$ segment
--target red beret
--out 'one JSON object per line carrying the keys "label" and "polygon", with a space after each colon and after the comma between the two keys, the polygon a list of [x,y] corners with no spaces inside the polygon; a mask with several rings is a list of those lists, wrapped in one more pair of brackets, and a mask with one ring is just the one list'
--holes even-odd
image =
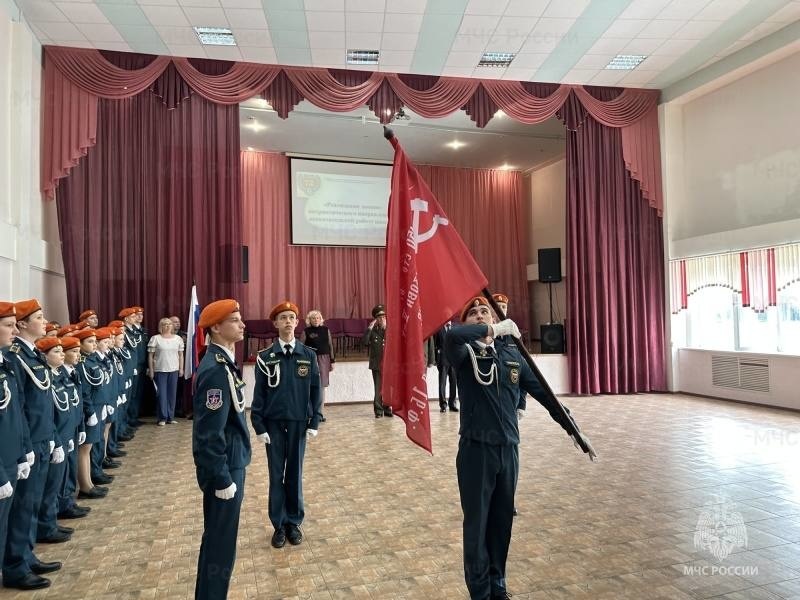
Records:
{"label": "red beret", "polygon": [[45,327],[45,332],[48,333],[59,330],[55,323],[50,323],[48,322]]}
{"label": "red beret", "polygon": [[204,307],[200,315],[198,326],[202,328],[207,328],[220,323],[227,319],[231,313],[240,311],[238,301],[231,299],[224,299],[212,302]]}
{"label": "red beret", "polygon": [[81,340],[75,337],[68,337],[70,336],[61,338],[62,346],[63,350],[68,350],[80,347]]}
{"label": "red beret", "polygon": [[492,294],[492,298],[496,301],[495,302],[507,304],[509,303],[509,300],[507,296],[501,293],[494,293],[496,294]]}
{"label": "red beret", "polygon": [[61,346],[62,344],[61,340],[57,337],[43,337],[36,341],[35,344],[38,349],[43,352],[46,353],[58,346]]}
{"label": "red beret", "polygon": [[136,313],[136,311],[132,308],[124,308],[119,311],[118,316],[119,318],[123,319]]}
{"label": "red beret", "polygon": [[116,328],[124,328],[125,325],[123,321],[119,320],[113,320],[107,324],[107,327]]}
{"label": "red beret", "polygon": [[125,332],[123,327],[108,327],[111,331],[112,332],[112,336],[116,336],[121,335]]}
{"label": "red beret", "polygon": [[104,328],[99,328],[94,331],[98,341],[109,338],[113,335],[112,330],[106,327]]}
{"label": "red beret", "polygon": [[466,303],[462,310],[461,317],[461,321],[463,322],[466,320],[469,310],[480,305],[489,306],[489,302],[485,297],[481,296],[476,296]]}
{"label": "red beret", "polygon": [[89,317],[97,315],[96,311],[92,309],[88,309],[84,311],[79,315],[79,321],[83,321],[88,319]]}
{"label": "red beret", "polygon": [[57,335],[60,337],[65,336],[77,330],[78,329],[77,325],[73,324],[68,324],[63,326],[58,330]]}
{"label": "red beret", "polygon": [[131,307],[135,314],[136,313],[142,313],[144,312],[144,308],[139,306],[135,306]]}
{"label": "red beret", "polygon": [[12,316],[16,316],[16,310],[14,302],[0,302],[0,318],[3,318]]}
{"label": "red beret", "polygon": [[82,341],[90,337],[96,337],[96,330],[89,328],[87,329],[80,329],[73,332],[70,335]]}
{"label": "red beret", "polygon": [[31,299],[29,300],[22,301],[15,303],[17,321],[22,321],[37,311],[42,309],[42,308],[37,299]]}
{"label": "red beret", "polygon": [[286,300],[273,307],[269,315],[269,319],[274,321],[281,312],[288,311],[294,312],[295,316],[299,316],[300,312],[296,304],[295,304],[290,301]]}

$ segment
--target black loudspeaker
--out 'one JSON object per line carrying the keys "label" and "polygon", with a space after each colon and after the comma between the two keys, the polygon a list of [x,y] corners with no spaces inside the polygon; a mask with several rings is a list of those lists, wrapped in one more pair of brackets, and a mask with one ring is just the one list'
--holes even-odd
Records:
{"label": "black loudspeaker", "polygon": [[245,283],[249,282],[249,247],[243,244],[241,257],[242,265],[242,282]]}
{"label": "black loudspeaker", "polygon": [[560,248],[543,248],[538,250],[538,260],[539,282],[559,282],[562,280],[561,267],[561,252]]}
{"label": "black loudspeaker", "polygon": [[541,350],[541,354],[563,354],[565,351],[565,345],[564,328],[562,324],[544,324],[540,326]]}

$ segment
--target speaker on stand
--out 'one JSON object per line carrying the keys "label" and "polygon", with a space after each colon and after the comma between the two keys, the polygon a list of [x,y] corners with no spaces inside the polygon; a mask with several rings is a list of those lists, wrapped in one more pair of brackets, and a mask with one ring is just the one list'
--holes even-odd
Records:
{"label": "speaker on stand", "polygon": [[560,248],[543,248],[538,250],[539,281],[548,284],[549,307],[550,314],[549,323],[540,325],[541,354],[563,354],[565,350],[565,343],[564,328],[562,324],[553,323],[553,313],[552,284],[562,281],[561,266],[561,253]]}

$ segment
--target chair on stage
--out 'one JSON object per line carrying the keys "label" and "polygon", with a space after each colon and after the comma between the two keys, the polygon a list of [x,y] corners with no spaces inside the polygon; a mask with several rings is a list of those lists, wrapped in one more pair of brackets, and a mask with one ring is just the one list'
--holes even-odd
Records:
{"label": "chair on stage", "polygon": [[361,318],[348,318],[343,320],[343,333],[345,352],[348,347],[358,352],[362,352],[362,339],[370,320]]}
{"label": "chair on stage", "polygon": [[338,318],[325,319],[325,326],[327,326],[330,332],[334,349],[335,356],[341,355],[344,356],[343,348],[342,346],[344,338],[343,323],[344,319]]}
{"label": "chair on stage", "polygon": [[[271,320],[265,319],[259,319],[255,320],[245,320],[245,339],[244,337],[245,358],[246,362],[251,362],[255,361],[255,355],[262,349],[271,345],[278,336],[278,332]],[[255,345],[250,343],[255,340]]]}

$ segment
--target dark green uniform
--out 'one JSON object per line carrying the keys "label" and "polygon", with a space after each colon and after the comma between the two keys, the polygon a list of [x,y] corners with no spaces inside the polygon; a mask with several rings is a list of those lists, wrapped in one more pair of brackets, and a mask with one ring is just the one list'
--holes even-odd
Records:
{"label": "dark green uniform", "polygon": [[363,343],[367,348],[369,360],[369,368],[372,374],[374,386],[374,397],[373,404],[375,416],[379,417],[384,415],[391,416],[391,408],[383,404],[381,392],[381,367],[383,359],[385,340],[385,329],[376,325],[371,328],[368,328],[363,337]]}
{"label": "dark green uniform", "polygon": [[[195,599],[218,600],[226,597],[235,561],[240,509],[244,493],[245,469],[251,458],[251,446],[244,411],[243,382],[240,371],[224,348],[212,343],[198,366],[194,396],[193,453],[198,483],[203,493],[204,529],[198,562]],[[227,489],[234,482],[237,488],[234,498],[227,500],[217,498],[214,491]]]}
{"label": "dark green uniform", "polygon": [[513,520],[514,497],[519,469],[519,432],[517,414],[521,388],[537,399],[545,397],[542,387],[515,347],[510,347],[498,338],[493,347],[482,348],[476,341],[486,337],[489,328],[485,323],[453,327],[446,336],[445,345],[448,360],[457,372],[458,394],[461,402],[459,450],[456,461],[458,481],[463,515],[463,546],[465,579],[471,598],[483,600],[500,595],[506,591],[505,570]]}

